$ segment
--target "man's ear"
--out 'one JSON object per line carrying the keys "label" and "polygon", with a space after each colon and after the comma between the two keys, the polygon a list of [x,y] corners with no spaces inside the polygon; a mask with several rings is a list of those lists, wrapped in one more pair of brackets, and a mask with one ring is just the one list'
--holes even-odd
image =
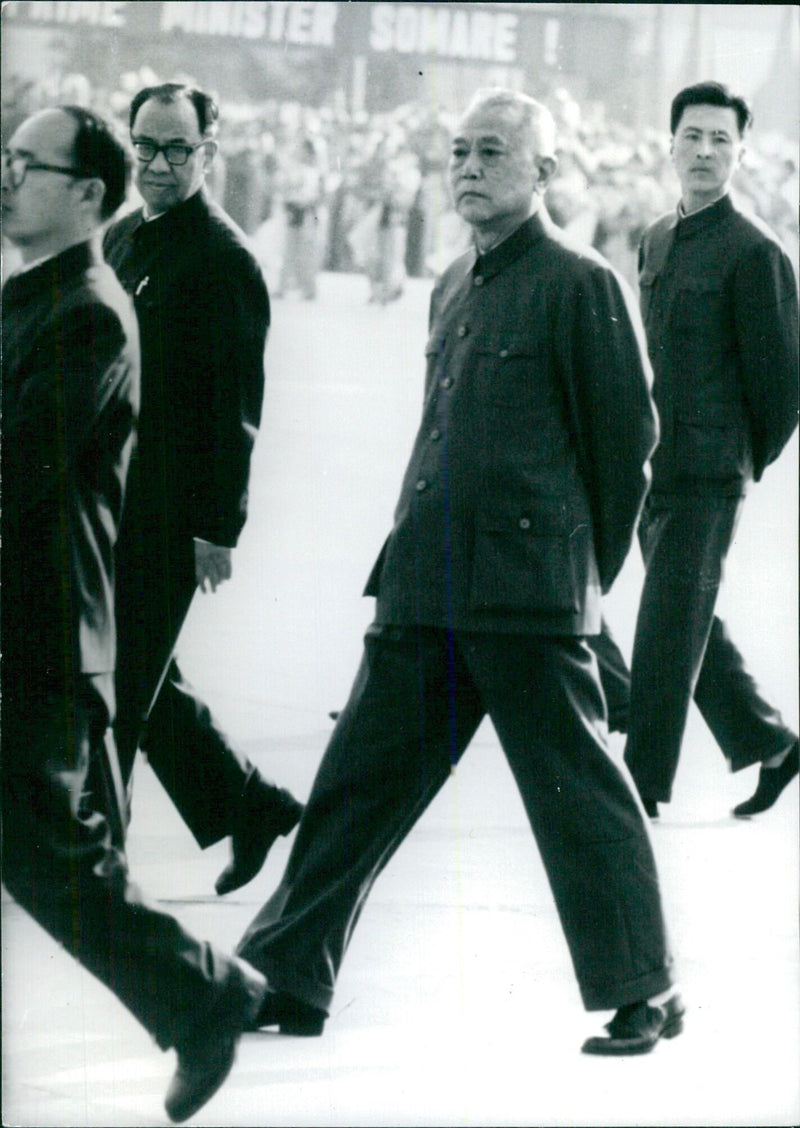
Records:
{"label": "man's ear", "polygon": [[212,139],[204,142],[203,157],[203,170],[207,173],[210,169],[219,147],[218,142]]}
{"label": "man's ear", "polygon": [[538,174],[535,187],[538,193],[543,194],[549,185],[556,171],[558,163],[555,157],[545,157],[537,157],[536,164]]}
{"label": "man's ear", "polygon": [[78,188],[80,202],[91,205],[99,214],[102,207],[102,203],[106,192],[106,185],[98,176],[93,178],[81,179],[76,182]]}

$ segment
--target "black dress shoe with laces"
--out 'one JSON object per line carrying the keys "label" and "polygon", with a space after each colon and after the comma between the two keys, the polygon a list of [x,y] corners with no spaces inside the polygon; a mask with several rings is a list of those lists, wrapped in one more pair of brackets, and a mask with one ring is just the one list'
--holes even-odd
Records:
{"label": "black dress shoe with laces", "polygon": [[304,807],[285,791],[264,786],[263,789],[254,789],[252,796],[246,793],[231,838],[232,858],[215,883],[216,893],[221,895],[234,891],[251,881],[261,869],[268,853],[277,838],[289,834],[299,822]]}
{"label": "black dress shoe with laces", "polygon": [[800,747],[797,741],[778,767],[773,768],[761,767],[756,791],[750,799],[736,806],[732,812],[735,817],[746,817],[766,811],[773,806],[783,791],[800,770]]}
{"label": "black dress shoe with laces", "polygon": [[589,1038],[582,1046],[583,1053],[608,1056],[636,1055],[650,1052],[661,1037],[673,1038],[682,1032],[685,1009],[679,994],[675,993],[660,1006],[643,1001],[621,1007],[606,1028],[609,1034]]}
{"label": "black dress shoe with laces", "polygon": [[210,1013],[206,1013],[176,1044],[178,1058],[177,1067],[165,1099],[165,1110],[173,1122],[180,1123],[190,1118],[217,1092],[227,1078],[234,1061],[239,1036],[252,1025],[267,987],[265,978],[243,960],[232,958],[233,965],[228,983]]}
{"label": "black dress shoe with laces", "polygon": [[261,1005],[250,1026],[250,1030],[258,1030],[277,1026],[281,1034],[308,1037],[318,1036],[322,1034],[327,1015],[325,1011],[284,992],[268,990],[262,1000]]}

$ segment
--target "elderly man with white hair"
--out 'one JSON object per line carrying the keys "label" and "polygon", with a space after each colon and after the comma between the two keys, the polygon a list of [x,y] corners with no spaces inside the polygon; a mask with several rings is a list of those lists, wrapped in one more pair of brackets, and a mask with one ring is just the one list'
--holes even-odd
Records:
{"label": "elderly man with white hair", "polygon": [[269,988],[256,1023],[300,1035],[321,1034],[348,942],[375,879],[451,774],[485,716],[490,716],[517,784],[550,881],[586,1009],[617,1011],[605,1034],[584,1043],[587,1053],[641,1054],[682,1029],[683,1005],[674,989],[654,859],[642,811],[625,776],[608,756],[606,708],[594,656],[585,639],[600,629],[600,603],[627,555],[647,486],[647,464],[657,433],[641,325],[630,290],[600,255],[570,242],[549,220],[542,199],[556,167],[554,125],[548,110],[522,94],[493,89],[477,93],[456,131],[449,165],[455,208],[472,229],[475,247],[451,264],[434,288],[430,311],[426,391],[422,417],[392,526],[365,590],[377,599],[375,619],[366,634],[364,658],[318,771],[281,884],[244,934],[237,952],[266,975]]}

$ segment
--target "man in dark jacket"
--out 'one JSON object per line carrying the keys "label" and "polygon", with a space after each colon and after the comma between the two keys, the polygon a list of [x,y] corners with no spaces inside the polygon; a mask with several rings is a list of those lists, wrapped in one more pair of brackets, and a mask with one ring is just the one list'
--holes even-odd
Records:
{"label": "man in dark jacket", "polygon": [[269,301],[263,275],[240,230],[204,193],[204,180],[214,158],[217,108],[211,97],[191,87],[169,84],[139,91],[129,113],[138,186],[146,205],[110,228],[105,240],[105,255],[136,306],[142,349],[142,405],[118,554],[118,613],[119,629],[117,741],[124,780],[127,785],[139,745],[202,849],[231,834],[233,859],[216,883],[218,893],[229,892],[255,877],[276,837],[293,829],[302,808],[287,792],[272,785],[233,747],[171,658],[197,585],[213,590],[231,576],[231,554],[246,519],[250,457],[261,414]]}
{"label": "man in dark jacket", "polygon": [[[137,330],[131,304],[99,253],[99,228],[124,199],[128,167],[124,149],[100,118],[80,108],[65,107],[38,113],[18,127],[2,157],[3,234],[20,249],[24,268],[7,280],[2,297],[3,415],[2,480],[2,730],[3,880],[11,894],[62,945],[117,995],[164,1049],[175,1046],[179,1064],[165,1103],[171,1119],[184,1120],[200,1108],[223,1082],[231,1066],[237,1038],[257,1010],[265,984],[253,969],[192,938],[172,917],[147,905],[129,880],[124,852],[111,842],[110,823],[119,816],[113,780],[117,777],[113,742],[104,743],[114,704],[114,650],[113,555],[140,391]],[[91,763],[107,787],[90,802],[83,789]]]}
{"label": "man in dark jacket", "polygon": [[573,246],[551,225],[541,200],[555,167],[553,121],[546,109],[523,95],[491,91],[476,97],[455,138],[450,168],[456,207],[473,228],[477,249],[459,258],[436,285],[431,306],[426,393],[422,421],[397,506],[394,526],[366,586],[378,602],[360,671],[325,753],[281,885],[247,930],[237,950],[267,975],[271,989],[258,1023],[304,1034],[321,1032],[348,941],[375,878],[448,778],[485,715],[490,715],[517,782],[554,893],[586,1008],[618,1010],[607,1036],[589,1039],[584,1048],[595,1053],[644,1052],[681,1029],[683,1008],[671,982],[656,871],[644,818],[626,779],[607,755],[605,705],[587,635],[599,630],[601,592],[610,587],[627,554],[646,487],[646,464],[657,434],[633,296],[601,257]]}
{"label": "man in dark jacket", "polygon": [[751,114],[745,102],[714,82],[681,90],[672,103],[672,156],[683,191],[677,211],[659,219],[645,232],[640,253],[641,304],[654,374],[654,394],[661,422],[661,442],[652,459],[653,480],[639,530],[646,571],[633,648],[626,759],[650,817],[658,816],[658,802],[669,802],[692,696],[734,772],[759,762],[762,766],[756,794],[733,810],[737,816],[750,815],[769,808],[798,771],[798,740],[774,708],[765,701],[721,619],[714,612],[725,559],[732,541],[747,487],[778,456],[798,423],[798,302],[793,265],[773,234],[758,219],[740,214],[731,200],[728,188],[741,156]]}

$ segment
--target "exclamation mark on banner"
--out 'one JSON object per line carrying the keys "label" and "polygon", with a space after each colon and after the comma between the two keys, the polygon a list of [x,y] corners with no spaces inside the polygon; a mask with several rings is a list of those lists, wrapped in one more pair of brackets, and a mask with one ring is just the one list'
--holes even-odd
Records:
{"label": "exclamation mark on banner", "polygon": [[547,19],[545,26],[544,59],[545,65],[556,66],[558,62],[559,31],[560,29],[559,21],[555,19]]}

